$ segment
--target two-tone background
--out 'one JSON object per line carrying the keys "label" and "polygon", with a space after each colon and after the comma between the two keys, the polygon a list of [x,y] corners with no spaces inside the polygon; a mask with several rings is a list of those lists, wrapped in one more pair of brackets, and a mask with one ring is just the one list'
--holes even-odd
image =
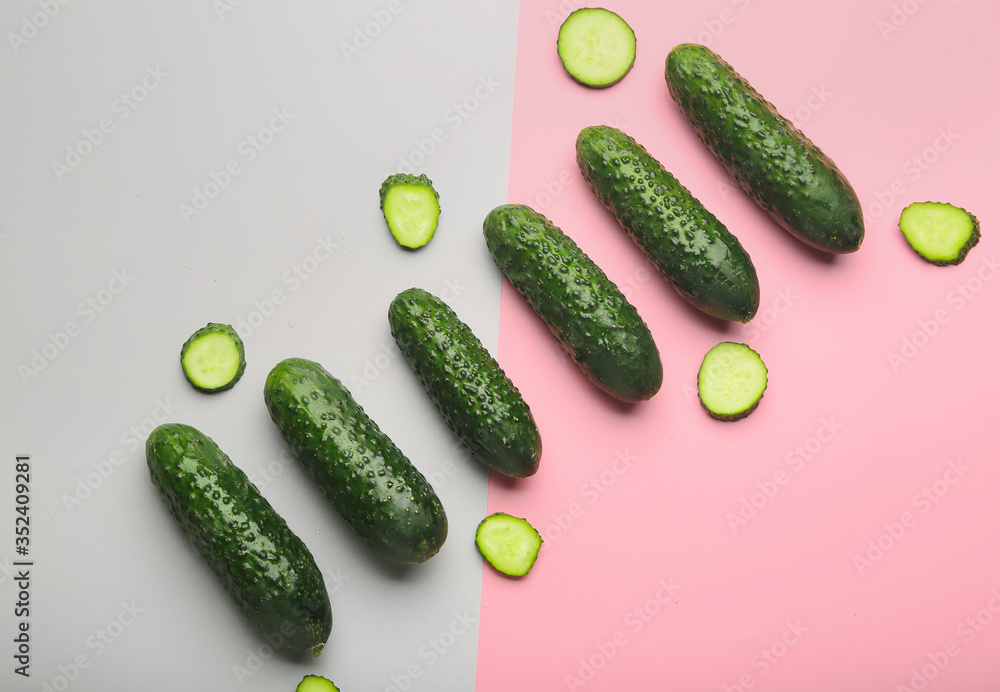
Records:
{"label": "two-tone background", "polygon": [[[139,683],[152,689],[292,689],[305,673],[323,674],[349,690],[932,690],[993,691],[1000,685],[1000,558],[997,553],[996,316],[1000,307],[995,210],[1000,9],[987,0],[905,0],[811,4],[757,0],[608,4],[636,28],[639,54],[633,72],[611,90],[587,91],[563,74],[554,47],[558,25],[577,3],[389,1],[282,6],[251,0],[187,0],[158,8],[113,2],[16,0],[0,11],[0,161],[0,270],[5,328],[0,346],[0,681],[1,690],[108,690]],[[332,595],[335,623],[331,643],[315,662],[286,653],[251,629],[169,517],[148,479],[142,448],[148,430],[167,419],[192,424],[215,438],[312,548]],[[261,387],[270,367],[288,355],[317,359],[349,385],[359,401],[433,483],[448,511],[451,532],[440,555],[413,569],[387,566],[360,544],[288,455],[263,406]],[[754,208],[704,149],[670,101],[661,72],[669,47],[688,40],[720,52],[837,162],[854,185],[866,213],[867,239],[858,254],[831,260],[806,250]],[[482,218],[505,201],[528,203],[548,215],[598,261],[648,321],[664,358],[665,385],[650,403],[620,407],[587,383],[497,273],[481,239]],[[576,168],[572,143],[582,126],[603,123],[623,128],[643,144],[741,239],[761,279],[761,309],[750,325],[723,325],[696,315],[673,295],[587,190]],[[496,354],[535,412],[546,448],[538,474],[517,483],[490,476],[459,448],[394,347],[384,314],[393,295],[418,285],[447,300]],[[703,352],[722,339],[746,341],[763,354],[771,385],[753,416],[730,426],[709,420],[697,403],[693,380]],[[924,200],[951,201],[979,216],[984,239],[958,268],[932,268],[909,251],[895,225],[903,205]],[[387,173],[426,172],[441,193],[442,221],[435,240],[417,253],[400,250],[384,228],[376,191]],[[231,322],[246,339],[248,370],[235,389],[217,396],[198,394],[182,378],[177,355],[185,337],[208,321]],[[501,509],[530,518],[546,540],[536,568],[520,582],[484,570],[471,538],[484,513]],[[16,674],[22,624],[28,627],[29,678]],[[19,556],[18,517],[28,514],[30,542]],[[18,488],[18,462],[30,469],[29,488]]]}

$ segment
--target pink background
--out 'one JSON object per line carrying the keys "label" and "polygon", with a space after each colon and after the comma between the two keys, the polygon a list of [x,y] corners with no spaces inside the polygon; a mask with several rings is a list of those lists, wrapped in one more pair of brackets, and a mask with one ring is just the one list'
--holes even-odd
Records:
{"label": "pink background", "polygon": [[[555,51],[556,29],[571,5],[523,1],[520,10],[509,201],[532,204],[573,237],[627,294],[655,334],[664,364],[664,387],[651,401],[630,407],[617,404],[587,382],[508,284],[502,290],[499,360],[531,405],[544,438],[544,455],[538,475],[515,483],[492,477],[488,506],[530,518],[546,541],[534,570],[524,580],[508,580],[485,567],[476,690],[526,690],[906,690],[995,691],[1000,685],[1000,554],[997,550],[1000,474],[996,459],[996,321],[1000,298],[995,227],[1000,10],[992,0],[810,3],[753,0],[675,3],[611,2],[636,31],[639,57],[626,79],[608,90],[587,90],[564,74]],[[805,249],[754,207],[700,143],[669,97],[663,78],[664,58],[673,44],[704,42],[722,55],[833,159],[852,182],[866,212],[866,238],[859,253],[830,259]],[[590,192],[576,168],[573,146],[578,130],[590,124],[612,124],[633,135],[737,235],[757,265],[762,306],[750,325],[718,323],[690,310],[655,273]],[[704,352],[723,339],[747,342],[760,352],[770,371],[770,385],[757,412],[732,425],[711,420],[697,402],[694,378]],[[960,267],[938,268],[921,261],[905,244],[895,223],[906,203],[948,200],[978,215],[984,238]]]}

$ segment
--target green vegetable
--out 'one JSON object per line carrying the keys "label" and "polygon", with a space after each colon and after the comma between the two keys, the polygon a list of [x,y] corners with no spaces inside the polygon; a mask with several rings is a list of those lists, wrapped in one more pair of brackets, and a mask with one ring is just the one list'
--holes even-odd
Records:
{"label": "green vegetable", "polygon": [[146,441],[146,458],[151,479],[180,527],[218,576],[225,588],[256,628],[270,641],[279,636],[288,647],[297,650],[311,650],[316,657],[321,653],[332,629],[331,606],[323,578],[308,548],[288,526],[246,476],[210,438],[189,425],[168,422],[154,429]]}
{"label": "green vegetable", "polygon": [[270,372],[265,382],[264,399],[271,418],[295,457],[313,478],[347,522],[365,542],[386,559],[400,564],[415,564],[427,560],[439,551],[447,536],[447,517],[438,497],[424,476],[365,412],[344,385],[316,362],[291,357],[279,363]]}
{"label": "green vegetable", "polygon": [[617,83],[632,69],[636,55],[636,40],[635,33],[625,20],[617,14],[604,8],[581,8],[570,13],[560,27],[557,40],[557,52],[565,69],[571,77],[583,85],[595,88],[604,88]]}
{"label": "green vegetable", "polygon": [[412,249],[420,248],[429,242],[437,229],[440,210],[439,196],[430,179],[425,175],[417,175],[400,173],[391,175],[382,183],[379,193],[381,210],[392,235],[401,246]]}
{"label": "green vegetable", "polygon": [[593,260],[568,236],[544,216],[525,205],[505,204],[491,210],[484,221],[484,234],[489,251],[502,274],[534,310],[568,354],[595,385],[615,398],[629,402],[648,400],[660,389],[663,375],[659,352],[648,327],[635,308]]}
{"label": "green vegetable", "polygon": [[185,376],[192,385],[205,392],[215,392],[227,390],[233,387],[242,376],[246,366],[244,346],[238,334],[229,324],[209,323],[189,337],[182,347],[181,354],[181,363]]}
{"label": "green vegetable", "polygon": [[754,411],[761,399],[767,386],[767,369],[758,353],[745,344],[725,341],[718,344],[708,351],[704,358],[698,373],[698,393],[703,406],[713,418],[726,421],[734,421],[744,418]]}
{"label": "green vegetable", "polygon": [[531,570],[535,562],[543,541],[537,530],[525,519],[501,512],[497,512],[484,518],[477,527],[475,540],[477,548],[489,564],[503,574],[516,577],[524,576]]}
{"label": "green vegetable", "polygon": [[340,692],[338,687],[325,677],[314,675],[306,675],[296,688],[295,692]]}
{"label": "green vegetable", "polygon": [[829,253],[849,253],[859,249],[864,236],[862,209],[854,190],[834,162],[784,117],[726,62],[706,47],[696,44],[681,44],[671,49],[666,62],[665,77],[669,92],[701,139],[749,196],[782,227],[806,244]]}
{"label": "green vegetable", "polygon": [[899,221],[899,228],[910,246],[922,257],[929,262],[939,266],[956,265],[964,261],[968,253],[980,240],[980,228],[978,219],[966,210],[947,203],[925,202],[911,204],[902,211]]}
{"label": "green vegetable", "polygon": [[401,351],[449,426],[476,458],[500,473],[517,478],[530,476],[538,470],[541,454],[541,438],[530,410],[516,387],[471,329],[445,302],[422,289],[412,288],[398,294],[390,305],[388,317],[391,332]]}
{"label": "green vegetable", "polygon": [[582,174],[596,195],[660,273],[682,298],[705,313],[721,319],[748,322],[756,313],[760,300],[758,278],[752,261],[736,237],[652,156],[629,135],[613,127],[596,126],[583,128],[576,141],[577,161]]}

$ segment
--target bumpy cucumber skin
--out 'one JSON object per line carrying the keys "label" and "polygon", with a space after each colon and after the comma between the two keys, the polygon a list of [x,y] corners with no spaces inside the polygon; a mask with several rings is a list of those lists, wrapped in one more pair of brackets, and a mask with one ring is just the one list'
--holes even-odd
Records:
{"label": "bumpy cucumber skin", "polygon": [[331,605],[322,575],[308,548],[292,531],[246,476],[212,440],[193,427],[177,423],[166,423],[151,431],[146,443],[146,459],[151,479],[172,514],[184,532],[220,578],[225,588],[253,624],[270,641],[280,637],[288,647],[297,650],[312,650],[317,657],[331,634],[332,624]]}
{"label": "bumpy cucumber skin", "polygon": [[568,236],[543,215],[525,205],[505,204],[492,209],[484,220],[484,234],[489,251],[500,271],[533,309],[570,356],[595,385],[617,399],[628,402],[644,401],[656,394],[662,384],[663,370],[659,352],[648,327],[635,308],[593,260]]}
{"label": "bumpy cucumber skin", "polygon": [[666,280],[686,301],[707,314],[725,320],[747,322],[757,313],[760,297],[758,277],[752,261],[736,237],[653,157],[629,135],[613,127],[594,126],[584,128],[578,135],[576,146],[578,167],[595,194]]}
{"label": "bumpy cucumber skin", "polygon": [[184,365],[184,358],[190,346],[197,340],[209,334],[216,333],[223,334],[232,340],[237,348],[239,363],[237,371],[229,382],[219,387],[210,388],[201,386],[194,382],[188,375],[184,368],[185,378],[198,390],[210,393],[226,391],[233,388],[243,375],[246,367],[245,348],[242,340],[231,325],[211,322],[199,329],[188,338],[182,346],[180,354],[182,369]]}
{"label": "bumpy cucumber skin", "polygon": [[390,175],[385,179],[380,187],[379,193],[380,199],[380,208],[384,213],[384,208],[386,196],[391,189],[398,185],[410,185],[426,187],[432,191],[436,200],[440,201],[440,197],[432,182],[429,177],[424,174],[417,174],[397,173]]}
{"label": "bumpy cucumber skin", "polygon": [[476,458],[499,473],[516,478],[532,476],[539,467],[542,448],[541,437],[531,412],[519,391],[471,329],[445,302],[423,289],[412,288],[400,292],[390,304],[388,315],[390,330],[399,348],[449,426]]}
{"label": "bumpy cucumber skin", "polygon": [[864,239],[863,213],[857,195],[844,175],[828,157],[729,65],[704,45],[680,44],[671,50],[666,61],[665,77],[669,92],[699,136],[744,191],[779,225],[806,244],[825,252],[839,254],[856,252]]}
{"label": "bumpy cucumber skin", "polygon": [[292,452],[356,533],[378,553],[390,561],[401,564],[420,564],[438,553],[446,538],[448,526],[445,511],[436,493],[423,475],[365,412],[344,385],[316,362],[299,358],[289,358],[277,364],[266,378],[264,393],[266,406],[274,423]]}

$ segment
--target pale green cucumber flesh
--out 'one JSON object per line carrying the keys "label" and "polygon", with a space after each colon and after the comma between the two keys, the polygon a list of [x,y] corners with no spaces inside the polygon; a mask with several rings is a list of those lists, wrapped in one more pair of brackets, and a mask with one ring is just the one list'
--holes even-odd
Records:
{"label": "pale green cucumber flesh", "polygon": [[608,87],[620,81],[632,68],[636,55],[636,40],[635,33],[625,20],[617,14],[604,8],[581,8],[572,12],[561,25],[557,41],[557,52],[567,73],[583,85],[596,88]]}
{"label": "pale green cucumber flesh", "polygon": [[296,688],[295,692],[340,692],[338,687],[331,681],[325,677],[314,675],[306,675]]}
{"label": "pale green cucumber flesh", "polygon": [[242,341],[236,331],[228,324],[210,323],[190,336],[182,347],[181,354],[181,363],[185,376],[192,385],[201,390],[209,392],[230,389],[242,376],[246,366],[244,348]]}
{"label": "pale green cucumber flesh", "polygon": [[720,420],[734,421],[748,416],[758,405],[767,386],[767,369],[758,353],[745,344],[733,342],[721,342],[708,351],[704,358],[698,373],[698,394],[703,406],[711,416]]}
{"label": "pale green cucumber flesh", "polygon": [[979,242],[980,234],[978,219],[966,210],[948,203],[924,202],[911,204],[902,211],[899,222],[899,229],[911,247],[922,257],[929,262],[940,266],[959,264],[964,260],[970,249]]}
{"label": "pale green cucumber flesh", "polygon": [[475,538],[477,548],[490,565],[503,574],[516,577],[526,575],[532,568],[536,560],[543,541],[537,530],[524,518],[516,517],[503,512],[497,512],[486,517],[478,525]]}
{"label": "pale green cucumber flesh", "polygon": [[383,183],[380,189],[380,204],[384,218],[391,233],[399,245],[411,249],[416,249],[424,246],[431,240],[437,229],[441,210],[439,196],[431,181],[426,175],[396,174],[389,176]]}

